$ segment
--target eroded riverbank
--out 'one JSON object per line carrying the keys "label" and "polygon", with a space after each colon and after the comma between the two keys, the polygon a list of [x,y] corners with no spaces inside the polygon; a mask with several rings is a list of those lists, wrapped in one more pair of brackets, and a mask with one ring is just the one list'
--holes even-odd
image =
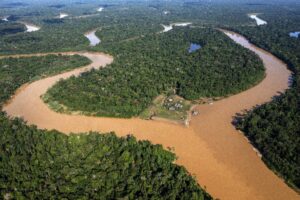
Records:
{"label": "eroded riverbank", "polygon": [[92,117],[57,113],[49,109],[40,98],[46,91],[62,78],[66,79],[73,75],[78,75],[82,72],[93,68],[107,65],[113,61],[112,57],[98,53],[90,53],[74,52],[68,54],[78,54],[87,57],[93,61],[89,66],[33,82],[19,90],[9,103],[3,109],[12,117],[22,117],[30,124],[34,124],[41,128],[56,129],[65,133],[75,132],[74,133],[90,131],[90,130],[104,132],[114,131],[120,136],[131,134],[142,140],[146,139],[156,144],[161,144],[165,147],[174,147],[178,158],[177,163],[185,166],[189,172],[195,175],[201,186],[206,186],[208,192],[216,198],[232,200],[233,199],[273,199],[299,199],[297,193],[291,189],[271,171],[267,168],[254,151],[242,134],[235,130],[231,124],[232,118],[236,113],[271,100],[272,96],[276,95],[278,91],[282,92],[288,88],[288,80],[290,73],[287,69],[285,64],[270,54],[248,43],[246,39],[231,32],[226,32],[233,40],[258,54],[264,62],[266,69],[266,78],[258,85],[241,93],[216,102],[212,105],[201,105],[197,108],[201,114],[192,118],[191,126],[187,128],[177,125],[161,122],[136,119],[124,119]]}

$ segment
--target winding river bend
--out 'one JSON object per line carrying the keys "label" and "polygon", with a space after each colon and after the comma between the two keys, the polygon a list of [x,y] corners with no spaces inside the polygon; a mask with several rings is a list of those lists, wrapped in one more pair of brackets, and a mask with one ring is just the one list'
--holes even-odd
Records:
{"label": "winding river bend", "polygon": [[[140,140],[149,140],[155,144],[161,144],[165,147],[174,147],[178,158],[177,163],[185,166],[190,173],[194,174],[201,185],[206,187],[208,192],[216,198],[224,200],[266,200],[299,199],[298,194],[290,188],[279,178],[273,172],[268,169],[254,151],[252,146],[248,142],[231,124],[232,118],[235,114],[245,109],[250,109],[254,106],[271,100],[274,95],[287,89],[290,73],[283,62],[267,52],[251,44],[243,37],[232,32],[222,31],[236,42],[253,51],[262,59],[266,68],[266,78],[260,83],[254,87],[241,93],[216,102],[212,105],[198,105],[201,115],[192,118],[191,126],[187,128],[183,126],[156,121],[149,121],[136,118],[130,119],[122,119],[63,114],[52,111],[43,102],[40,97],[61,78],[66,79],[73,75],[77,76],[84,71],[105,66],[113,61],[112,57],[100,53],[78,52],[62,53],[67,55],[78,54],[84,56],[92,60],[92,64],[85,67],[33,82],[19,89],[16,94],[3,109],[12,117],[22,117],[30,124],[36,124],[39,128],[56,129],[67,134],[90,131],[91,130],[104,132],[115,131],[118,136],[124,136],[131,133]],[[22,56],[33,56],[31,55],[18,55]]]}

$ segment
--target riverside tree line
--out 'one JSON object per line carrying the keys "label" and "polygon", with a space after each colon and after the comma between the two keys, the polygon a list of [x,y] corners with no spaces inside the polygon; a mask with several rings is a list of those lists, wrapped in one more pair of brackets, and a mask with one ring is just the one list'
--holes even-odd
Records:
{"label": "riverside tree line", "polygon": [[[285,93],[274,99],[274,101],[250,112],[238,125],[263,155],[263,160],[290,184],[299,188],[299,161],[299,126],[299,61],[299,38],[290,38],[287,33],[299,30],[299,5],[295,4],[282,6],[274,4],[270,1],[258,4],[225,3],[213,4],[202,2],[177,2],[173,1],[169,4],[152,2],[148,5],[141,2],[134,5],[129,2],[120,6],[116,4],[108,7],[98,16],[92,18],[53,20],[54,16],[59,12],[56,8],[42,7],[27,7],[27,9],[19,9],[13,10],[14,15],[10,18],[11,22],[0,23],[0,54],[10,54],[36,52],[63,51],[86,50],[89,42],[84,38],[83,33],[94,28],[97,24],[101,29],[97,33],[103,41],[103,46],[94,48],[95,51],[104,50],[117,56],[123,50],[113,49],[114,44],[126,50],[129,41],[141,36],[152,38],[163,36],[150,36],[155,32],[162,30],[161,24],[168,24],[172,22],[185,21],[193,22],[193,26],[218,28],[223,27],[230,28],[244,35],[257,45],[270,51],[285,61],[294,72],[292,88]],[[41,132],[33,127],[28,128],[23,122],[8,120],[5,115],[1,113],[1,140],[9,144],[15,144],[14,138],[9,136],[13,133],[22,133],[21,129],[26,129],[30,132]],[[1,104],[23,83],[32,80],[29,78],[23,79],[21,75],[11,77],[10,84],[7,84],[8,80],[0,83],[1,91],[9,91],[1,94]],[[93,14],[94,5],[85,4],[83,5],[66,5],[69,12],[75,16],[83,14]],[[24,30],[24,26],[17,23],[17,20],[32,22],[42,27],[41,31],[30,33],[14,33]],[[248,18],[247,14],[252,12],[264,13],[260,17],[267,21],[268,25],[260,27],[256,26],[254,21]],[[184,56],[187,61],[191,58],[191,63],[200,58],[200,54],[208,53],[208,48],[203,48],[197,53]],[[139,47],[134,49],[133,54],[125,54],[134,57],[136,52],[142,56],[145,47],[140,38],[137,43]],[[11,192],[2,189],[8,178],[1,178],[1,191],[3,195],[15,195],[14,190],[11,183]],[[93,75],[98,78],[98,72],[84,74],[86,80],[97,81],[89,77]],[[180,48],[183,52],[188,44],[185,40],[184,46],[180,41],[175,50]],[[202,36],[190,42],[198,42],[203,45],[208,45],[206,40],[199,40]],[[182,93],[183,90],[175,90],[182,95],[191,96],[199,92]],[[11,10],[1,9],[1,14],[6,15],[11,14]],[[165,91],[171,87],[165,83],[160,91]],[[183,87],[174,79],[172,83],[177,88]],[[125,64],[129,63],[124,55],[120,55]],[[184,83],[189,86],[192,82],[187,79]],[[181,32],[177,31],[169,34],[175,36]],[[24,80],[14,83],[12,78]],[[146,103],[152,99],[144,96],[147,100],[141,100]],[[164,9],[171,12],[167,15],[163,14]],[[11,155],[2,153],[2,159]],[[47,140],[48,136],[44,135],[40,140]],[[159,41],[162,39],[152,39],[151,41]],[[148,86],[152,90],[152,81]],[[17,141],[22,144],[23,138]],[[18,151],[15,155],[19,155],[22,151]],[[134,75],[141,72],[133,71]],[[117,62],[113,65],[123,65]],[[125,43],[123,46],[116,43]],[[157,89],[150,93],[155,94]],[[159,58],[162,63],[166,61]],[[133,69],[129,64],[128,69]],[[153,62],[157,58],[151,58]],[[218,76],[217,72],[212,76]],[[17,62],[15,59],[10,62]],[[3,87],[3,83],[8,85]],[[130,10],[123,9],[125,7]],[[126,75],[130,75],[127,71]]]}
{"label": "riverside tree line", "polygon": [[[67,136],[56,131],[39,130],[34,126],[29,126],[19,118],[11,119],[4,113],[0,111],[0,197],[4,199],[34,199],[38,198],[49,199],[53,198],[88,199],[116,199],[120,198],[131,199],[196,199],[207,200],[212,199],[197,183],[184,167],[174,164],[176,157],[174,153],[164,150],[161,145],[153,145],[147,141],[136,141],[135,137],[129,136],[120,139],[112,133],[103,134],[93,133],[73,135]],[[22,84],[77,67],[84,66],[90,62],[86,57],[77,56],[48,55],[50,56],[19,58],[8,58],[0,59],[0,105],[7,101]]]}
{"label": "riverside tree line", "polygon": [[[79,77],[73,77],[67,80],[62,80],[48,91],[46,102],[57,102],[64,105],[71,111],[82,111],[88,114],[92,113],[99,116],[130,117],[138,115],[147,108],[158,95],[172,91],[181,96],[189,100],[196,100],[202,97],[215,97],[224,96],[237,93],[246,89],[259,82],[264,76],[264,70],[262,62],[255,54],[235,43],[221,32],[210,28],[205,29],[201,28],[176,28],[170,32],[158,34],[156,33],[124,42],[117,42],[113,45],[104,41],[97,49],[114,55],[114,62],[110,65],[100,70],[88,72],[83,74]],[[191,42],[201,44],[203,48],[193,53],[188,53],[188,49]]]}
{"label": "riverside tree line", "polygon": [[[254,27],[234,27],[233,29],[244,35],[257,45],[269,51],[287,63],[289,68],[293,73],[291,80],[291,88],[284,93],[274,98],[272,102],[257,108],[251,111],[239,121],[238,128],[244,131],[246,135],[250,140],[259,150],[263,154],[263,159],[271,169],[284,178],[289,185],[299,190],[300,184],[300,94],[300,78],[299,74],[300,68],[300,38],[293,38],[289,36],[289,32],[300,30],[300,20],[299,15],[284,9],[276,7],[268,10],[263,16],[268,22],[268,26]],[[300,6],[294,8],[299,12]],[[281,14],[278,15],[279,10]]]}

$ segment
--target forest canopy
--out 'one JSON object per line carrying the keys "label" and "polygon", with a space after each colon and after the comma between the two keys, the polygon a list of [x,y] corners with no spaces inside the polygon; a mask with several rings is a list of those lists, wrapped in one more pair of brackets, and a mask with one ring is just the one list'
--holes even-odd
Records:
{"label": "forest canopy", "polygon": [[[67,107],[69,111],[82,111],[88,114],[92,113],[99,116],[128,117],[137,116],[150,105],[154,98],[161,94],[171,91],[189,100],[194,100],[204,97],[215,97],[224,96],[237,93],[250,87],[262,80],[264,76],[264,70],[262,62],[255,54],[244,48],[236,44],[224,34],[217,30],[206,28],[176,28],[169,32],[161,34],[153,34],[123,42],[117,42],[113,45],[103,42],[98,49],[111,54],[115,57],[113,64],[100,70],[88,72],[83,74],[79,77],[73,77],[67,80],[62,80],[48,91],[46,101],[47,103],[56,102]],[[200,50],[189,54],[188,49],[191,42],[197,43],[203,46]]]}
{"label": "forest canopy", "polygon": [[45,199],[57,198],[80,199],[188,199],[207,200],[212,199],[197,183],[184,168],[173,163],[176,158],[174,154],[163,149],[161,145],[154,145],[146,141],[138,141],[133,137],[118,138],[113,133],[107,134],[92,133],[67,136],[55,131],[44,131],[28,126],[18,119],[9,121],[4,114],[0,112],[0,172],[0,195],[9,199],[35,199],[41,197]]}
{"label": "forest canopy", "polygon": [[0,59],[0,91],[1,89],[0,98],[0,105],[2,105],[10,96],[14,94],[15,90],[23,84],[39,79],[43,77],[51,75],[68,70],[83,66],[88,64],[92,61],[84,57],[76,55],[72,56],[54,55],[46,55],[48,56],[43,56],[16,58],[6,58]]}
{"label": "forest canopy", "polygon": [[[199,185],[184,167],[174,164],[176,157],[174,153],[164,150],[161,145],[153,145],[147,141],[136,141],[135,137],[129,136],[119,139],[114,133],[101,134],[92,132],[87,134],[73,134],[68,136],[56,131],[39,130],[34,126],[29,126],[20,119],[9,119],[4,112],[0,112],[0,199],[35,199],[39,198],[48,199],[54,198],[83,199],[116,199],[120,198],[131,199],[192,199],[207,200],[212,199]],[[43,56],[16,58],[6,58],[0,59],[0,85],[1,89],[0,98],[0,105],[7,101],[22,84],[44,77],[89,64],[90,60],[84,57],[78,56],[49,55]]]}
{"label": "forest canopy", "polygon": [[269,22],[268,26],[256,27],[234,27],[233,30],[245,35],[253,43],[271,52],[278,57],[288,63],[288,66],[294,73],[291,79],[291,88],[286,92],[278,96],[270,103],[266,104],[251,111],[239,121],[238,128],[244,131],[246,135],[250,140],[259,150],[263,154],[263,159],[271,169],[284,178],[288,184],[296,188],[300,188],[300,101],[300,78],[299,74],[300,68],[300,39],[290,37],[288,32],[292,32],[296,27],[300,28],[299,16],[293,13],[281,11],[281,17],[277,17],[277,10],[273,10],[263,16]]}
{"label": "forest canopy", "polygon": [[[219,3],[214,4],[208,1],[194,2],[171,1],[167,3],[163,1],[150,2],[146,1],[115,1],[114,5],[81,3],[77,2],[72,5],[48,7],[38,5],[21,9],[24,5],[3,3],[0,9],[1,17],[10,15],[9,22],[0,22],[0,54],[9,54],[85,50],[104,51],[114,55],[116,59],[113,65],[104,70],[87,73],[80,78],[62,82],[49,93],[53,95],[51,100],[68,105],[70,109],[90,111],[94,109],[99,111],[98,115],[113,115],[128,117],[136,115],[148,105],[156,95],[172,89],[185,98],[192,99],[202,96],[213,96],[231,94],[245,89],[261,79],[263,74],[260,61],[253,59],[250,66],[257,66],[256,71],[245,72],[242,65],[234,65],[254,56],[237,46],[223,35],[212,29],[222,27],[234,30],[249,38],[251,42],[271,52],[286,62],[294,73],[292,87],[285,93],[274,99],[274,101],[251,111],[239,122],[238,126],[258,149],[262,153],[264,161],[290,184],[299,188],[300,183],[299,156],[300,113],[299,102],[300,38],[289,38],[289,32],[300,31],[299,6],[295,0],[293,4],[275,4],[271,1],[260,3]],[[0,60],[0,104],[9,99],[16,89],[24,83],[34,80],[43,74],[48,74],[44,62],[51,62],[59,58],[44,58],[43,63],[36,58],[18,60],[12,59]],[[44,143],[48,140],[43,131],[27,126],[20,121],[11,121],[1,112],[1,142],[21,146],[37,137]],[[194,30],[186,28],[179,28],[163,35],[154,35],[162,29],[161,24],[189,21],[193,23]],[[82,34],[95,28],[99,28],[97,34],[102,40],[100,47],[88,48],[88,41]],[[67,9],[71,16],[85,16],[89,14],[98,14],[91,17],[76,19],[70,17],[62,20],[54,18],[58,15],[58,9]],[[246,14],[255,12],[261,13],[261,17],[269,23],[265,26],[257,26]],[[42,27],[40,31],[31,33],[24,32],[25,28],[19,21],[27,21]],[[185,52],[190,42],[200,43],[204,48],[190,55]],[[79,87],[79,96],[75,98],[73,89],[69,93],[65,100],[60,92],[70,88],[73,84]],[[37,136],[33,134],[28,138],[24,133],[19,136],[24,138],[17,141],[10,135],[22,134],[23,130],[32,133],[38,132]],[[55,136],[65,142],[69,139],[55,132]],[[97,13],[95,6],[105,7],[101,14]],[[231,56],[237,53],[245,56],[231,60]],[[102,84],[96,81],[100,78],[105,81],[105,87],[97,87]],[[240,73],[245,76],[239,80],[232,72]],[[6,195],[2,189],[7,179],[1,179],[1,192]],[[61,67],[68,62],[63,59],[58,62]],[[233,68],[222,68],[222,61]],[[178,58],[171,57],[168,53],[170,49]],[[89,103],[94,103],[98,99],[102,100],[93,107]],[[5,156],[1,157],[0,166],[7,155],[1,151]],[[23,195],[22,192],[18,193],[13,190],[12,195]],[[11,162],[15,165],[18,160],[14,157]],[[43,147],[35,151],[45,153]],[[238,83],[227,81],[227,77],[234,80]],[[87,89],[88,95],[84,96],[82,92]],[[71,66],[81,66],[81,61]],[[27,71],[20,66],[30,66]],[[167,57],[157,56],[156,51]],[[89,105],[79,103],[86,100]],[[22,152],[18,149],[18,154],[11,154],[19,156]],[[14,68],[7,69],[7,63]],[[10,182],[9,188],[14,184],[22,184]],[[35,148],[25,151],[32,153]],[[162,12],[166,10],[170,12],[166,15]],[[204,73],[204,78],[197,75]],[[109,94],[107,88],[114,92]],[[39,163],[32,166],[34,170]],[[107,138],[115,138],[110,134]],[[25,156],[34,154],[23,153]],[[225,58],[220,57],[224,52]],[[109,75],[114,69],[113,76]],[[111,139],[115,141],[127,140]],[[133,52],[124,52],[129,49]],[[17,149],[10,151],[16,153]]]}

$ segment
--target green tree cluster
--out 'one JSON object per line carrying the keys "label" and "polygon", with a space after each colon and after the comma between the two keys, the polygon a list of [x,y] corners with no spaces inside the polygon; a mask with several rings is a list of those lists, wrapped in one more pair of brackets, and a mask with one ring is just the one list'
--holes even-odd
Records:
{"label": "green tree cluster", "polygon": [[0,21],[0,35],[1,37],[5,35],[18,33],[20,32],[24,32],[26,29],[24,25],[19,23],[7,23],[3,22],[1,23]]}
{"label": "green tree cluster", "polygon": [[[208,28],[191,28],[176,28],[170,32],[158,34],[154,33],[146,36],[123,42],[112,44],[103,42],[97,49],[112,54],[115,58],[113,63],[105,68],[85,73],[80,76],[61,81],[47,92],[47,102],[49,103],[54,101],[67,106],[70,111],[82,111],[86,113],[101,116],[126,117],[137,116],[150,105],[154,98],[171,90],[177,94],[189,100],[194,100],[203,97],[209,97],[224,96],[237,93],[246,89],[252,86],[264,78],[264,70],[262,62],[255,54],[244,48],[236,44],[224,34],[219,31]],[[193,53],[188,53],[188,48],[191,42],[201,44],[203,48]]]}
{"label": "green tree cluster", "polygon": [[0,112],[0,192],[1,198],[8,197],[12,199],[50,199],[55,198],[64,199],[184,199],[208,200],[212,199],[206,192],[201,189],[197,183],[184,168],[173,163],[176,155],[163,149],[161,145],[153,145],[147,141],[136,141],[135,137],[129,136],[120,139],[112,133],[102,135],[98,133],[78,134],[67,136],[56,131],[49,131],[39,130],[32,126],[28,126],[19,119],[9,120],[4,114]]}
{"label": "green tree cluster", "polygon": [[248,113],[245,118],[240,120],[238,124],[238,128],[244,131],[251,141],[259,150],[263,154],[263,159],[267,165],[285,179],[288,184],[298,189],[300,188],[300,98],[300,78],[299,74],[300,66],[300,39],[290,37],[288,33],[300,29],[300,18],[296,13],[280,9],[282,14],[278,15],[279,9],[273,8],[269,8],[267,13],[261,16],[268,22],[268,26],[254,27],[234,27],[233,30],[237,31],[244,35],[257,45],[271,52],[278,57],[288,63],[288,67],[293,71],[293,75],[290,80],[291,87],[285,93],[275,97],[273,101],[260,107],[256,108]]}
{"label": "green tree cluster", "polygon": [[14,58],[13,57],[0,59],[0,89],[1,93],[0,96],[0,106],[13,94],[15,90],[23,84],[39,79],[43,77],[55,74],[89,64],[91,61],[84,57],[77,55],[72,56],[56,55],[49,55],[45,56],[41,56]]}
{"label": "green tree cluster", "polygon": [[[4,112],[0,112],[0,199],[103,199],[188,199],[207,200],[212,199],[197,183],[184,167],[173,164],[176,158],[175,154],[163,149],[161,145],[153,145],[147,141],[137,141],[133,136],[118,138],[114,133],[102,134],[91,132],[87,134],[72,134],[68,136],[56,131],[39,130],[34,126],[29,126],[20,119],[9,119]],[[50,55],[48,56],[0,59],[0,91],[0,105],[10,98],[18,87],[25,83],[90,63],[85,57],[75,56]]]}

